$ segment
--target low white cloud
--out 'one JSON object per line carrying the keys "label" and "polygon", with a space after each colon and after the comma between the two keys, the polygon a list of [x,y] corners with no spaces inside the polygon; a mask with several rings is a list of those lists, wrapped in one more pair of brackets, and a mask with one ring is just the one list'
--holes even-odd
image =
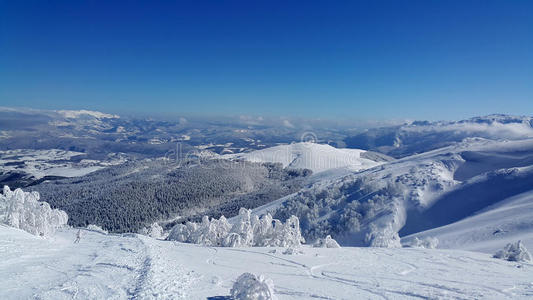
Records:
{"label": "low white cloud", "polygon": [[289,120],[285,119],[284,121],[283,119],[283,126],[290,128],[294,128],[294,126]]}
{"label": "low white cloud", "polygon": [[465,134],[480,134],[484,136],[495,138],[528,138],[533,137],[533,128],[528,123],[502,123],[498,122],[488,123],[479,123],[464,122],[460,123],[415,126],[411,125],[402,127],[402,131],[415,132],[454,132],[458,134],[464,133]]}

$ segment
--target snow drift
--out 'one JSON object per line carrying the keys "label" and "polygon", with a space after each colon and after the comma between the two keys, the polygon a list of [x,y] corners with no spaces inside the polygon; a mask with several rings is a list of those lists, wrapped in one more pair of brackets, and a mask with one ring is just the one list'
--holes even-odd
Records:
{"label": "snow drift", "polygon": [[169,240],[173,240],[181,242],[199,244],[207,246],[240,247],[258,246],[259,247],[275,246],[280,247],[299,246],[304,240],[301,235],[299,221],[297,217],[293,216],[289,217],[285,223],[273,218],[270,214],[265,215],[260,218],[256,216],[251,217],[251,211],[244,208],[241,208],[234,224],[232,226],[223,215],[218,219],[210,219],[205,215],[200,223],[187,222],[186,224],[179,224],[173,227],[168,237]]}
{"label": "snow drift", "polygon": [[67,214],[63,211],[51,208],[47,202],[39,201],[40,197],[39,193],[35,192],[25,192],[21,189],[16,189],[15,191],[11,191],[8,186],[4,186],[3,195],[0,195],[0,222],[15,228],[21,229],[35,235],[42,236],[48,236],[54,233],[57,228],[66,225],[68,218]]}

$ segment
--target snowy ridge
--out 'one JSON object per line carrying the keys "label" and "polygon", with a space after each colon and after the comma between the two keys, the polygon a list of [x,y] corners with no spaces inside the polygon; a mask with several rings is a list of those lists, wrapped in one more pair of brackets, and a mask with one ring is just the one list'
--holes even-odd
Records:
{"label": "snowy ridge", "polygon": [[246,153],[222,155],[222,158],[235,159],[241,159],[253,162],[268,162],[281,163],[285,167],[292,168],[309,169],[316,173],[338,168],[348,167],[352,170],[360,170],[370,168],[381,164],[383,162],[379,162],[360,156],[367,151],[356,149],[341,149],[335,148],[329,145],[305,142],[282,145]]}

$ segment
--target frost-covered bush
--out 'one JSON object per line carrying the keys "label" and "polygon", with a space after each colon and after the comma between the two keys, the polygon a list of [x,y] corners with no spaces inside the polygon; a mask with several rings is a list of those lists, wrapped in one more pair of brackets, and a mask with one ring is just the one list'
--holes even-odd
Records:
{"label": "frost-covered bush", "polygon": [[522,243],[523,242],[519,241],[515,243],[510,243],[506,245],[503,249],[495,253],[493,257],[502,259],[510,261],[515,261],[519,262],[530,261],[532,260],[532,256]]}
{"label": "frost-covered bush", "polygon": [[145,227],[141,229],[139,233],[150,237],[156,239],[164,239],[165,237],[164,231],[162,227],[156,222],[153,222],[149,228],[147,228]]}
{"label": "frost-covered bush", "polygon": [[387,225],[378,227],[374,224],[369,225],[369,231],[365,237],[365,243],[370,247],[401,248],[400,238],[398,232],[392,228],[392,225],[388,226]]}
{"label": "frost-covered bush", "polygon": [[91,224],[90,223],[87,227],[87,229],[93,231],[98,232],[104,234],[108,234],[108,231],[103,229],[103,228],[97,225]]}
{"label": "frost-covered bush", "polygon": [[434,249],[437,248],[439,242],[437,238],[431,237],[427,237],[420,239],[416,237],[410,241],[406,244],[407,247],[420,248]]}
{"label": "frost-covered bush", "polygon": [[259,246],[263,247],[268,246],[286,247],[293,246],[299,246],[304,240],[301,235],[298,217],[293,216],[289,217],[285,223],[273,218],[270,214],[265,215],[260,218],[256,216],[251,217],[251,211],[241,207],[236,222],[231,226],[224,216],[217,219],[210,219],[205,215],[200,223],[187,222],[186,224],[179,224],[173,227],[168,237],[169,240],[174,240],[182,242],[200,244],[208,246],[239,247]]}
{"label": "frost-covered bush", "polygon": [[244,273],[238,277],[232,288],[230,292],[232,299],[239,300],[276,300],[277,298],[274,294],[274,286],[272,280],[264,278],[262,275],[256,276],[250,273]]}
{"label": "frost-covered bush", "polygon": [[340,248],[340,246],[335,239],[334,239],[329,235],[327,235],[326,238],[320,239],[317,240],[313,246],[315,247],[324,248]]}
{"label": "frost-covered bush", "polygon": [[66,224],[68,220],[67,214],[63,211],[51,208],[47,202],[39,201],[40,197],[39,193],[35,192],[25,192],[21,189],[16,189],[15,191],[11,191],[8,186],[4,186],[3,195],[0,195],[0,223],[17,228],[21,229],[35,235],[42,236],[48,236],[54,233],[57,228]]}

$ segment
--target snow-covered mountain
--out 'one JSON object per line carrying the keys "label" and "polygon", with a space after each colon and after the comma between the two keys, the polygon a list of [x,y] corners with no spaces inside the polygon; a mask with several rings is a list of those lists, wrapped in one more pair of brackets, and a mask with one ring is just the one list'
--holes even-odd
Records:
{"label": "snow-covered mountain", "polygon": [[502,139],[511,140],[533,138],[533,117],[527,116],[514,116],[495,114],[482,117],[475,117],[470,119],[458,121],[442,121],[438,122],[420,121],[410,122],[398,126],[368,129],[361,133],[344,139],[348,147],[372,150],[380,152],[396,157],[403,157],[436,149],[460,142],[466,138],[478,137],[490,139]]}
{"label": "snow-covered mountain", "polygon": [[[299,192],[267,206],[277,219],[284,219],[289,215],[299,216],[303,234],[306,239],[311,240],[330,234],[344,245],[400,247],[399,233],[405,235],[449,224],[467,217],[476,212],[507,198],[533,189],[533,139],[514,141],[494,141],[483,139],[470,139],[455,145],[398,160],[339,178],[327,179],[315,183]],[[263,207],[259,211],[266,212]]]}
{"label": "snow-covered mountain", "polygon": [[[252,151],[242,148],[242,153],[182,162],[166,159],[135,161],[103,169],[82,177],[52,181],[31,186],[44,192],[42,202],[37,193],[4,190],[0,198],[0,299],[36,298],[41,299],[101,298],[130,299],[230,299],[235,290],[248,288],[246,283],[233,284],[240,277],[264,285],[280,299],[481,299],[526,299],[532,296],[533,264],[529,261],[509,262],[491,256],[506,246],[501,258],[531,257],[524,247],[533,249],[533,118],[494,115],[457,122],[413,122],[399,127],[369,130],[352,141],[363,141],[369,148],[400,157],[396,160],[380,153],[356,149],[339,149],[326,144],[294,143]],[[65,150],[17,150],[0,151],[1,164],[11,173],[24,166],[48,176],[59,163],[69,167],[84,161],[83,151]],[[95,132],[91,140],[110,129],[114,137],[118,126],[130,124],[110,115],[81,111],[37,120],[52,127],[50,120],[76,124],[66,126],[56,123],[55,128],[76,129],[83,135]],[[87,203],[99,203],[97,221],[117,217],[121,221],[133,221],[152,226],[139,230],[147,236],[133,233],[109,234],[93,224],[86,229],[65,227],[68,216],[54,205],[61,202],[71,219],[89,215]],[[245,209],[234,219],[204,217],[200,223],[169,224],[153,222],[168,216],[167,208],[188,205],[195,211],[208,213],[238,210],[241,206],[256,207],[251,214]],[[206,198],[207,194],[190,192],[195,185],[200,191],[231,192],[237,197]],[[332,235],[344,248],[316,248],[310,245],[338,244],[327,235]],[[290,169],[312,169],[314,174],[304,179],[292,178],[310,173]],[[260,188],[251,198],[246,193],[256,182]],[[163,192],[178,181],[185,183],[173,189],[174,195]],[[152,123],[131,123],[130,133],[132,128],[150,127]],[[158,197],[166,197],[176,202],[153,202]],[[253,162],[268,163],[251,170]],[[264,198],[267,202],[251,205],[253,201]],[[144,132],[161,132],[159,126]],[[7,131],[8,136],[18,134],[16,129]],[[384,248],[356,248],[350,246],[372,246]],[[156,198],[147,197],[142,191],[152,193]],[[285,179],[297,180],[285,186]],[[170,221],[179,223],[173,213]],[[273,216],[257,217],[268,212]],[[84,221],[75,226],[86,226]]]}
{"label": "snow-covered mountain", "polygon": [[253,162],[268,162],[281,163],[285,167],[290,168],[309,169],[316,173],[339,168],[348,168],[353,171],[357,171],[370,168],[392,159],[382,154],[368,152],[364,150],[356,149],[341,149],[333,147],[329,145],[306,142],[301,142],[285,145],[281,145],[260,150],[244,153],[223,155],[222,158],[235,159],[241,159]]}
{"label": "snow-covered mountain", "polygon": [[57,110],[56,112],[62,116],[69,119],[73,119],[83,117],[92,117],[98,119],[103,119],[107,118],[110,119],[117,118],[121,118],[117,115],[104,113],[98,111],[82,110]]}

